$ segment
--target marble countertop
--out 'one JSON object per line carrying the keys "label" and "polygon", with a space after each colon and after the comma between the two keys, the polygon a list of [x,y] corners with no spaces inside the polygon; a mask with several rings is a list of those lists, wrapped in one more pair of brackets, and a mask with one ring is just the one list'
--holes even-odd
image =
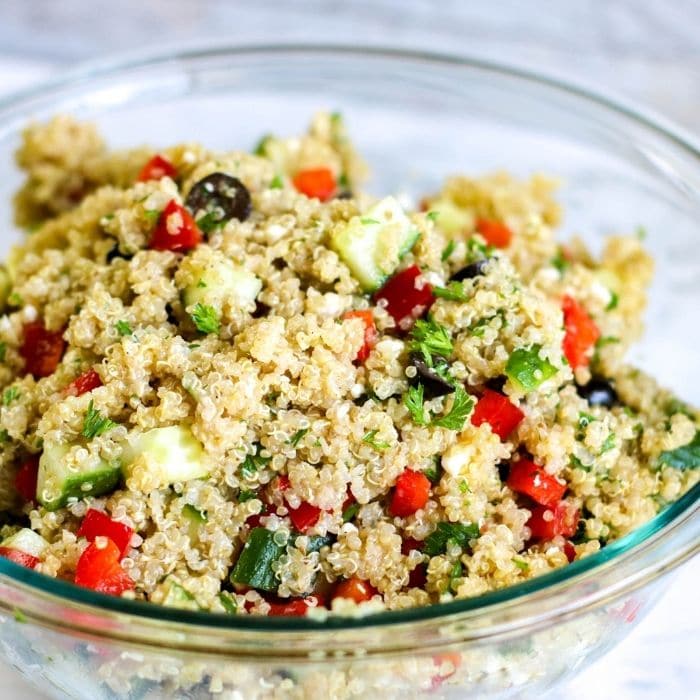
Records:
{"label": "marble countertop", "polygon": [[[700,3],[692,0],[674,2],[619,0],[603,3],[591,0],[565,5],[545,0],[526,3],[508,0],[485,4],[444,0],[439,4],[425,0],[407,0],[401,3],[384,0],[310,0],[293,3],[275,0],[251,4],[214,0],[202,4],[191,0],[122,0],[117,3],[38,0],[0,0],[0,93],[23,87],[65,66],[109,52],[150,47],[155,43],[216,39],[245,43],[307,40],[379,44],[478,55],[536,69],[592,85],[633,100],[675,121],[700,137],[700,41],[696,38],[700,19]],[[697,697],[697,650],[700,646],[700,606],[696,605],[700,558],[681,568],[666,595],[624,642],[563,687],[549,695],[550,700],[590,700],[593,691],[597,700],[657,700],[662,697],[685,700]],[[0,664],[0,696],[5,700],[40,700],[45,697],[30,689],[20,677]]]}

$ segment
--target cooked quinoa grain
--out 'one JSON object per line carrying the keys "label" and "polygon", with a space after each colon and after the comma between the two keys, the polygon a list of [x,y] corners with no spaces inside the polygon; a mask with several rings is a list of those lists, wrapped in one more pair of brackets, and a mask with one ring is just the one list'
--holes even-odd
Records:
{"label": "cooked quinoa grain", "polygon": [[232,614],[301,615],[318,608],[340,614],[427,605],[513,585],[593,553],[646,521],[697,483],[700,449],[697,412],[624,363],[625,350],[639,337],[653,263],[635,236],[611,238],[597,261],[578,240],[564,246],[553,237],[560,216],[553,179],[538,175],[520,182],[504,172],[480,178],[452,177],[416,211],[407,211],[393,196],[377,201],[359,190],[367,168],[351,147],[341,117],[320,114],[301,138],[265,138],[254,153],[215,153],[195,144],[112,153],[92,126],[63,117],[28,128],[16,159],[28,176],[16,199],[16,221],[32,230],[0,271],[0,508],[3,514],[0,553],[44,573],[101,591],[170,606]]}

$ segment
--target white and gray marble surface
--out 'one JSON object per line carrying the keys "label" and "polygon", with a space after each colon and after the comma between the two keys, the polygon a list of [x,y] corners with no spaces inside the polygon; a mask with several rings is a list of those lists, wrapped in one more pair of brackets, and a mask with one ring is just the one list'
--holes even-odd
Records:
{"label": "white and gray marble surface", "polygon": [[[562,3],[555,0],[497,0],[487,3],[417,0],[269,0],[252,3],[217,0],[118,0],[83,2],[79,0],[0,0],[0,94],[25,86],[64,67],[108,53],[149,48],[161,44],[224,39],[234,43],[313,41],[385,45],[476,55],[541,70],[630,99],[677,122],[700,137],[700,2],[696,0],[580,0],[576,3]],[[553,700],[618,700],[700,700],[698,653],[700,646],[700,607],[697,594],[700,560],[696,559],[679,572],[668,593],[625,641],[549,698]],[[4,700],[42,700],[21,678],[0,665],[0,697]]]}

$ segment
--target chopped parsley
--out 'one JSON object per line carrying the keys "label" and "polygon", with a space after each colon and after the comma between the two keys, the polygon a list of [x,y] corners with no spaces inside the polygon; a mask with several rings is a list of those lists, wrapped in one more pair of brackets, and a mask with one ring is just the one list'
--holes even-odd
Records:
{"label": "chopped parsley", "polygon": [[520,559],[514,557],[512,560],[513,564],[518,568],[523,571],[528,571],[529,569],[529,564],[526,562]]}
{"label": "chopped parsley", "polygon": [[434,465],[422,471],[432,484],[437,484],[440,480],[443,471],[440,462],[440,456],[435,455],[434,460]]}
{"label": "chopped parsley", "polygon": [[281,175],[278,174],[274,176],[269,185],[270,190],[271,189],[282,189],[283,187],[283,181]]}
{"label": "chopped parsley", "polygon": [[427,424],[424,409],[424,387],[420,382],[415,385],[410,386],[403,398],[403,402],[409,412],[414,423],[417,425],[423,426]]}
{"label": "chopped parsley", "polygon": [[7,301],[11,306],[15,307],[19,307],[23,305],[23,298],[16,292],[12,292],[8,297]]}
{"label": "chopped parsley", "polygon": [[458,385],[455,390],[453,397],[453,402],[449,412],[442,417],[433,419],[432,425],[458,431],[462,430],[467,418],[472,410],[474,404],[474,400],[462,387]]}
{"label": "chopped parsley", "polygon": [[449,579],[449,588],[453,591],[455,591],[457,582],[459,579],[463,577],[463,566],[460,560],[454,563],[454,564],[450,572]]}
{"label": "chopped parsley", "polygon": [[264,457],[260,455],[261,447],[259,443],[255,445],[255,453],[246,455],[245,459],[241,465],[240,470],[241,475],[246,479],[250,479],[254,478],[259,469],[267,465],[271,461],[271,457]]}
{"label": "chopped parsley", "polygon": [[601,448],[600,453],[601,455],[611,450],[615,447],[616,443],[616,438],[615,433],[610,433],[605,440]]}
{"label": "chopped parsley", "polygon": [[478,538],[480,534],[478,525],[474,523],[465,524],[461,523],[440,522],[435,530],[426,538],[423,549],[424,553],[431,557],[445,553],[449,544],[453,543],[463,549],[467,547],[470,540]]}
{"label": "chopped parsley", "polygon": [[[426,217],[431,221],[435,222],[438,219],[439,215],[439,211],[435,210],[431,210],[426,213]],[[452,240],[451,243],[455,243]]]}
{"label": "chopped parsley", "polygon": [[144,209],[144,216],[150,224],[154,225],[159,218],[161,214],[161,210],[155,209]]}
{"label": "chopped parsley", "polygon": [[124,320],[119,320],[115,325],[115,327],[120,336],[129,336],[133,334],[133,330],[128,322]]}
{"label": "chopped parsley", "polygon": [[570,262],[564,257],[563,250],[560,246],[554,258],[551,259],[550,264],[558,270],[561,276],[570,266]]}
{"label": "chopped parsley", "polygon": [[377,220],[369,217],[364,217],[360,219],[360,221],[362,225],[373,225],[380,224],[380,221]]}
{"label": "chopped parsley", "polygon": [[613,290],[609,290],[610,292],[610,300],[605,308],[606,311],[610,311],[615,309],[618,305],[619,301],[619,297],[617,293]]}
{"label": "chopped parsley", "polygon": [[347,189],[350,187],[350,182],[349,178],[345,172],[341,173],[338,180],[338,184],[340,188]]}
{"label": "chopped parsley", "polygon": [[662,464],[679,469],[692,469],[700,467],[700,430],[698,430],[692,440],[685,445],[674,449],[661,452],[658,461]]}
{"label": "chopped parsley", "polygon": [[0,362],[4,362],[6,358],[6,356],[7,346],[5,342],[0,342]]}
{"label": "chopped parsley", "polygon": [[205,334],[218,334],[220,329],[220,320],[216,311],[213,307],[198,302],[191,313],[191,317],[198,331]]}
{"label": "chopped parsley", "polygon": [[81,433],[85,438],[90,439],[100,436],[117,426],[117,424],[107,417],[102,416],[100,412],[94,408],[94,403],[91,399],[83,423],[83,427]]}
{"label": "chopped parsley", "polygon": [[368,432],[363,436],[362,441],[370,446],[374,449],[378,451],[382,451],[389,448],[390,444],[386,442],[376,440],[376,436],[379,431],[375,429]]}
{"label": "chopped parsley", "polygon": [[433,292],[434,296],[445,299],[449,301],[466,301],[468,298],[464,291],[464,287],[462,283],[458,281],[452,281],[445,287],[434,287]]}
{"label": "chopped parsley", "polygon": [[470,493],[472,491],[471,490],[468,483],[466,479],[462,479],[459,483],[459,489],[462,494]]}
{"label": "chopped parsley", "polygon": [[454,240],[450,240],[442,252],[441,257],[441,261],[443,262],[447,261],[452,254],[456,248],[456,243]]}
{"label": "chopped parsley", "polygon": [[495,249],[493,246],[482,243],[474,237],[470,237],[467,242],[467,250],[466,259],[468,263],[474,262],[491,257]]}
{"label": "chopped parsley", "polygon": [[453,343],[449,332],[446,327],[434,321],[430,315],[425,320],[421,319],[417,320],[415,325],[411,333],[411,339],[409,342],[409,349],[421,353],[429,367],[433,366],[432,355],[439,355],[447,358],[453,353]]}
{"label": "chopped parsley", "polygon": [[240,491],[238,495],[238,500],[240,504],[247,501],[252,500],[257,498],[257,493],[254,491],[245,489]]}
{"label": "chopped parsley", "polygon": [[586,428],[588,425],[596,420],[596,418],[590,414],[584,412],[580,412],[579,417],[578,424],[581,429]]}
{"label": "chopped parsley", "polygon": [[202,279],[200,279],[197,284],[197,288],[206,288],[207,286],[206,282]]}
{"label": "chopped parsley", "polygon": [[358,512],[360,507],[359,503],[355,502],[350,505],[343,511],[342,518],[344,523],[351,521],[355,517]]}
{"label": "chopped parsley", "polygon": [[297,447],[299,443],[305,435],[309,432],[309,428],[305,428],[297,431],[294,434],[291,438],[287,440],[287,444],[288,444],[294,447]]}
{"label": "chopped parsley", "polygon": [[224,225],[225,221],[221,219],[221,215],[219,211],[215,210],[216,211],[210,211],[205,214],[196,220],[197,227],[205,234],[207,235],[219,229]]}
{"label": "chopped parsley", "polygon": [[2,397],[2,401],[3,405],[7,407],[13,402],[19,398],[21,394],[19,387],[11,386],[4,391]]}
{"label": "chopped parsley", "polygon": [[0,444],[3,444],[8,442],[10,438],[8,431],[5,429],[0,429]]}

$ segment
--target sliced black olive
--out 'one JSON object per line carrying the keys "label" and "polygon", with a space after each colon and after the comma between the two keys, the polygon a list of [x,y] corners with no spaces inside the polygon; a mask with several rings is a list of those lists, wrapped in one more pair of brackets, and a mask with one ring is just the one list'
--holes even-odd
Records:
{"label": "sliced black olive", "polygon": [[208,230],[212,230],[218,226],[233,218],[244,221],[248,218],[251,212],[251,199],[249,191],[241,181],[234,177],[223,173],[218,172],[207,176],[193,185],[185,201],[185,205],[194,216],[198,223],[203,222]]}
{"label": "sliced black olive", "polygon": [[442,376],[449,367],[448,363],[443,357],[437,356],[433,356],[433,366],[430,367],[421,353],[413,352],[409,358],[410,365],[416,368],[416,375],[410,380],[415,384],[419,383],[423,385],[424,389],[424,398],[428,400],[455,392],[455,386]]}
{"label": "sliced black olive", "polygon": [[270,306],[260,301],[256,301],[256,306],[255,310],[252,314],[253,318],[259,318],[267,316],[271,310]]}
{"label": "sliced black olive", "polygon": [[501,461],[497,466],[498,471],[500,480],[504,483],[506,482],[509,476],[510,470],[510,463],[506,461]]}
{"label": "sliced black olive", "polygon": [[505,385],[506,381],[506,376],[497,376],[489,379],[485,382],[485,386],[493,391],[503,393],[503,389]]}
{"label": "sliced black olive", "polygon": [[612,385],[607,380],[600,378],[594,378],[585,385],[581,386],[577,386],[577,392],[582,398],[586,399],[589,405],[611,407],[620,403],[616,392]]}
{"label": "sliced black olive", "polygon": [[466,279],[471,279],[484,274],[486,265],[489,261],[488,257],[471,263],[454,273],[450,278],[451,281],[462,281]]}
{"label": "sliced black olive", "polygon": [[350,199],[353,197],[353,193],[349,190],[340,190],[335,196],[336,199]]}
{"label": "sliced black olive", "polygon": [[127,260],[131,259],[133,256],[124,254],[120,252],[119,245],[115,244],[113,248],[107,253],[106,258],[106,263],[109,264],[115,259],[119,258]]}

